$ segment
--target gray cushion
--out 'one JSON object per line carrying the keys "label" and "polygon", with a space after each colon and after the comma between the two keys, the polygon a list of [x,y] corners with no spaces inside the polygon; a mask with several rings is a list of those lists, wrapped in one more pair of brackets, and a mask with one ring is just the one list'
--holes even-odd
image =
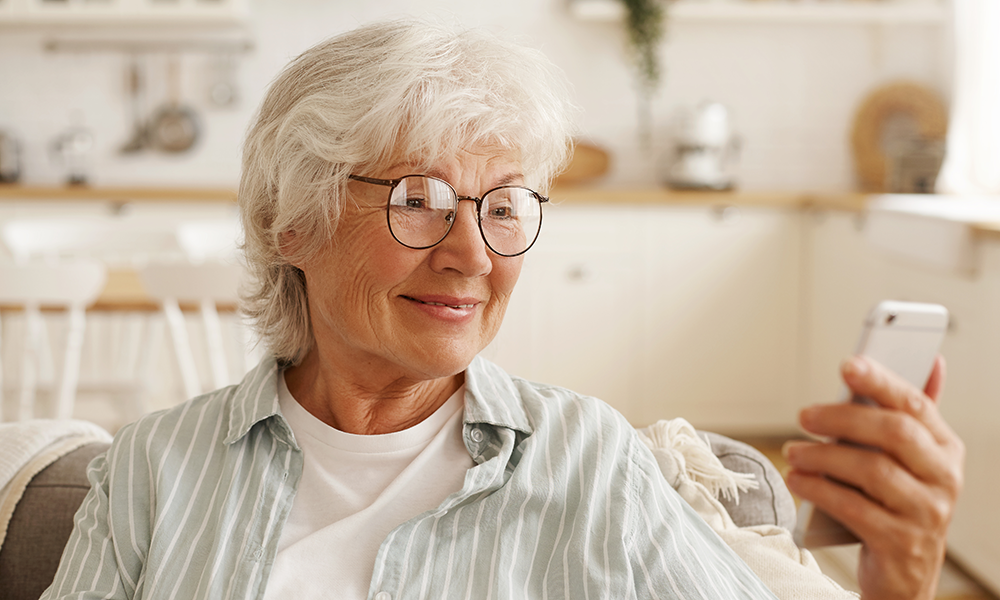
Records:
{"label": "gray cushion", "polygon": [[107,443],[91,443],[67,454],[37,474],[28,485],[11,518],[0,554],[0,600],[36,600],[50,584],[73,526],[73,518],[90,487],[86,474],[86,468],[92,458],[108,449]]}
{"label": "gray cushion", "polygon": [[707,436],[714,452],[726,468],[736,472],[753,473],[760,485],[757,489],[741,493],[738,503],[723,498],[719,499],[739,527],[766,524],[776,525],[791,530],[794,526],[796,518],[796,507],[793,499],[777,469],[760,451],[745,443],[711,432],[698,432]]}

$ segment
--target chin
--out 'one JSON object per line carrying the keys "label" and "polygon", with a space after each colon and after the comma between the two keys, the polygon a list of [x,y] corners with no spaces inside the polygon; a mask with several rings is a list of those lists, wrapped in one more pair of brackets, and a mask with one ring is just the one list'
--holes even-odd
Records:
{"label": "chin", "polygon": [[435,379],[453,376],[462,372],[466,369],[481,349],[469,348],[447,348],[439,346],[435,348],[424,346],[428,350],[433,350],[417,357],[413,364],[414,371],[420,371],[426,379]]}

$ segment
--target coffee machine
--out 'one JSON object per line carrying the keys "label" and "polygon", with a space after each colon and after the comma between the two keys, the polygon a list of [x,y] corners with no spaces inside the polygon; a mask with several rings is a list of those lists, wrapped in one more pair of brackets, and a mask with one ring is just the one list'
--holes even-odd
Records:
{"label": "coffee machine", "polygon": [[733,172],[739,142],[732,132],[729,110],[719,102],[704,102],[695,107],[683,109],[676,117],[674,129],[674,154],[666,173],[666,185],[675,189],[712,190],[729,190],[736,186]]}

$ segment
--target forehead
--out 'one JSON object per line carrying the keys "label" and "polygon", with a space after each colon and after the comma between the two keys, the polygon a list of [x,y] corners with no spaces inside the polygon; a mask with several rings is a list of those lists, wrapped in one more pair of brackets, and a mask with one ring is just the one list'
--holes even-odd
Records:
{"label": "forehead", "polygon": [[519,151],[496,144],[480,144],[472,146],[454,149],[431,156],[414,152],[398,154],[377,170],[389,174],[393,177],[409,174],[425,174],[448,180],[468,176],[470,171],[487,178],[500,177],[507,179],[514,177],[523,177]]}

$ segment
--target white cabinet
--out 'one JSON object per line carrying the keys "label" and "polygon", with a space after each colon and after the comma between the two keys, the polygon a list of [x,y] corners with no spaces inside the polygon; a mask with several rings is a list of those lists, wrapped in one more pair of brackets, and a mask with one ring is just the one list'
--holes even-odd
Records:
{"label": "white cabinet", "polygon": [[732,433],[787,430],[793,428],[797,364],[798,284],[800,267],[797,211],[775,209],[694,207],[649,209],[644,224],[643,332],[640,359],[643,375],[642,402],[633,419],[643,424],[660,418],[683,416],[700,428]]}
{"label": "white cabinet", "polygon": [[580,209],[558,207],[546,211],[542,235],[526,256],[523,271],[500,334],[485,354],[512,373],[534,380],[564,386],[608,401],[627,415],[636,398],[640,376],[636,343],[641,327],[641,257],[638,234],[639,224],[631,210],[608,207]]}
{"label": "white cabinet", "polygon": [[982,273],[976,296],[975,313],[956,323],[956,340],[946,352],[949,359],[949,378],[942,410],[952,426],[965,441],[967,452],[965,485],[949,535],[949,551],[966,569],[989,587],[994,594],[1000,594],[1000,513],[997,509],[997,500],[1000,496],[1000,481],[997,463],[1000,456],[1000,346],[1000,242],[985,243],[981,249]]}
{"label": "white cabinet", "polygon": [[799,275],[797,213],[783,210],[661,206],[605,205],[599,206],[558,206],[547,212],[540,243],[530,251],[502,331],[486,355],[517,375],[566,387],[605,399],[638,426],[664,418],[682,416],[701,428],[730,432],[790,430],[794,422],[796,371],[797,284]]}

